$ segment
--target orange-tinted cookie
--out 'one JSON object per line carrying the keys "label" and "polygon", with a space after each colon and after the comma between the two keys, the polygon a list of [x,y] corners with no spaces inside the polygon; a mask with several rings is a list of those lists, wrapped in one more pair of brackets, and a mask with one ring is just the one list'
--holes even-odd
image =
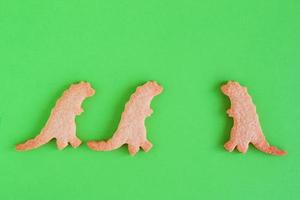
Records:
{"label": "orange-tinted cookie", "polygon": [[275,147],[269,145],[265,138],[260,125],[255,105],[253,104],[251,96],[247,93],[247,88],[243,87],[238,83],[233,81],[229,81],[229,82],[221,87],[222,92],[230,98],[231,104],[231,108],[227,112],[228,115],[233,118],[234,122],[231,132],[230,139],[224,146],[228,151],[232,152],[236,146],[241,153],[246,153],[248,148],[249,143],[251,143],[258,149],[263,152],[274,155],[285,155],[286,152]]}
{"label": "orange-tinted cookie", "polygon": [[75,148],[81,144],[80,140],[76,135],[76,130],[75,117],[81,114],[84,111],[81,107],[82,102],[88,97],[93,96],[95,92],[89,83],[84,82],[80,82],[80,83],[72,85],[69,89],[64,92],[57,102],[54,108],[52,109],[51,114],[45,126],[42,130],[40,134],[33,139],[31,139],[22,144],[18,144],[16,147],[16,150],[21,151],[31,150],[47,143],[54,138],[56,139],[58,149],[64,149],[69,143]]}
{"label": "orange-tinted cookie", "polygon": [[162,87],[155,82],[151,81],[137,88],[136,93],[132,94],[130,99],[125,106],[125,110],[122,114],[120,123],[115,133],[112,138],[106,141],[92,141],[88,142],[88,146],[92,149],[98,151],[110,151],[118,148],[125,144],[128,144],[128,150],[131,155],[135,155],[139,151],[140,147],[146,152],[151,149],[152,145],[147,139],[146,134],[146,130],[144,122],[147,117],[151,116],[153,111],[150,107],[151,102],[155,95],[159,95],[163,91]]}

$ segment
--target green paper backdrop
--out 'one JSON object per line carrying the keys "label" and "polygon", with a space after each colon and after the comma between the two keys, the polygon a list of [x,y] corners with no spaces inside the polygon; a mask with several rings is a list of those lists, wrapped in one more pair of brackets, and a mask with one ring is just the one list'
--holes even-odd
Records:
{"label": "green paper backdrop", "polygon": [[[156,200],[165,199],[300,199],[300,107],[300,0],[249,1],[231,0],[153,0],[149,1],[133,0],[128,1],[120,0],[103,1],[95,0],[46,0],[42,1],[0,0],[0,78],[1,82],[0,113],[0,199],[10,200],[63,199],[131,199]],[[117,127],[124,105],[135,88],[148,80],[156,80],[165,88],[164,93],[153,100],[152,107],[155,113],[146,122],[149,140],[155,145],[149,153],[140,152],[134,157],[129,156],[126,146],[112,152],[93,152],[86,147],[87,140],[109,138]],[[37,135],[45,123],[56,100],[69,85],[80,80],[89,81],[97,91],[96,95],[84,102],[85,112],[77,118],[77,134],[84,142],[78,149],[68,147],[62,151],[57,150],[54,141],[36,150],[25,152],[15,152],[15,145]],[[250,147],[247,154],[227,153],[222,146],[228,139],[233,120],[225,115],[230,102],[220,91],[220,85],[228,80],[235,80],[248,87],[257,108],[265,135],[270,143],[288,151],[288,155],[283,157],[270,156]]]}

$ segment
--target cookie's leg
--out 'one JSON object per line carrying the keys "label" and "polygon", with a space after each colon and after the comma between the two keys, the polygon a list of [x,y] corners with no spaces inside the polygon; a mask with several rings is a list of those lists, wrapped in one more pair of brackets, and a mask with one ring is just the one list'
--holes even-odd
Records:
{"label": "cookie's leg", "polygon": [[249,143],[241,143],[237,145],[237,147],[238,151],[242,153],[246,153],[248,149]]}
{"label": "cookie's leg", "polygon": [[236,146],[238,144],[236,142],[231,139],[226,143],[225,144],[224,146],[227,151],[232,152]]}
{"label": "cookie's leg", "polygon": [[68,144],[68,142],[63,139],[57,138],[56,143],[59,150],[61,150],[65,148]]}
{"label": "cookie's leg", "polygon": [[148,152],[152,147],[153,146],[152,143],[147,140],[141,145],[141,148],[146,152]]}
{"label": "cookie's leg", "polygon": [[128,144],[128,149],[130,154],[133,156],[139,151],[139,146],[130,144]]}
{"label": "cookie's leg", "polygon": [[71,146],[75,148],[79,146],[81,144],[81,140],[75,136],[76,137],[73,137],[70,141]]}

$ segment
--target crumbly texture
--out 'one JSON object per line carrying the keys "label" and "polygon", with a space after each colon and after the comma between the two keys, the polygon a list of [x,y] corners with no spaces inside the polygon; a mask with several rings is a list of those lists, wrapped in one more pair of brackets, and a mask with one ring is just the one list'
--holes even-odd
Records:
{"label": "crumbly texture", "polygon": [[76,130],[75,117],[79,115],[83,112],[81,105],[84,100],[88,97],[93,96],[95,92],[89,83],[81,82],[73,85],[63,93],[62,97],[59,98],[54,108],[52,109],[51,114],[45,126],[42,130],[40,134],[34,138],[29,140],[22,144],[18,144],[15,149],[19,151],[24,151],[34,149],[39,147],[47,143],[55,137],[58,149],[63,149],[70,143],[72,147],[77,148],[81,143],[80,139],[76,135]]}
{"label": "crumbly texture", "polygon": [[236,146],[239,152],[245,153],[247,152],[249,143],[251,143],[258,149],[263,152],[274,155],[285,155],[286,152],[268,144],[263,134],[256,110],[256,108],[252,101],[251,97],[248,93],[246,87],[242,87],[238,82],[230,81],[221,87],[222,92],[230,98],[231,104],[231,108],[227,112],[228,115],[233,118],[234,122],[231,132],[230,139],[224,146],[229,152],[233,151]]}
{"label": "crumbly texture", "polygon": [[147,152],[152,148],[152,144],[147,140],[147,134],[144,122],[147,117],[151,116],[152,112],[153,112],[150,106],[152,99],[163,91],[162,87],[155,82],[151,81],[137,88],[136,93],[132,94],[130,99],[125,106],[125,109],[121,116],[121,120],[117,129],[112,138],[106,141],[92,141],[88,142],[88,147],[94,150],[99,151],[110,151],[118,148],[125,144],[128,144],[128,150],[131,155],[135,155],[139,151],[140,147]]}

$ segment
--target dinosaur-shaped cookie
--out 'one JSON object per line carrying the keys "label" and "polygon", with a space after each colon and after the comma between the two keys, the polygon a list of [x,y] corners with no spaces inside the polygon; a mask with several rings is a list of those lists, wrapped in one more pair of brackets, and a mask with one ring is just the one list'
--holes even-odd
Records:
{"label": "dinosaur-shaped cookie", "polygon": [[155,82],[151,81],[137,88],[136,92],[131,95],[129,102],[125,105],[125,109],[121,116],[121,120],[117,129],[115,133],[112,138],[106,141],[92,141],[88,142],[88,146],[92,149],[98,151],[108,151],[116,149],[120,147],[125,144],[128,144],[128,150],[131,155],[135,155],[139,151],[140,147],[147,152],[152,148],[152,144],[147,140],[146,135],[146,130],[144,122],[147,117],[151,116],[153,111],[150,107],[151,102],[155,95],[159,95],[163,90],[163,88]]}
{"label": "dinosaur-shaped cookie", "polygon": [[47,143],[55,137],[58,149],[63,149],[70,143],[74,148],[78,147],[81,143],[80,139],[76,135],[76,130],[75,117],[79,115],[83,112],[81,105],[86,98],[94,95],[95,91],[88,82],[81,82],[73,85],[67,90],[66,90],[56,103],[55,107],[52,109],[51,114],[45,126],[42,130],[40,134],[33,139],[31,139],[22,144],[18,144],[16,147],[16,150],[21,151],[31,150]]}
{"label": "dinosaur-shaped cookie", "polygon": [[264,136],[261,128],[258,116],[256,112],[256,108],[252,101],[251,97],[248,93],[246,87],[242,87],[238,82],[230,81],[221,87],[222,92],[230,98],[231,104],[231,108],[227,112],[228,115],[233,118],[234,122],[233,126],[231,130],[231,134],[230,139],[224,146],[229,152],[233,151],[236,146],[241,153],[246,153],[248,148],[249,143],[251,143],[258,149],[263,152],[274,155],[285,155],[286,152],[275,147],[269,145]]}

